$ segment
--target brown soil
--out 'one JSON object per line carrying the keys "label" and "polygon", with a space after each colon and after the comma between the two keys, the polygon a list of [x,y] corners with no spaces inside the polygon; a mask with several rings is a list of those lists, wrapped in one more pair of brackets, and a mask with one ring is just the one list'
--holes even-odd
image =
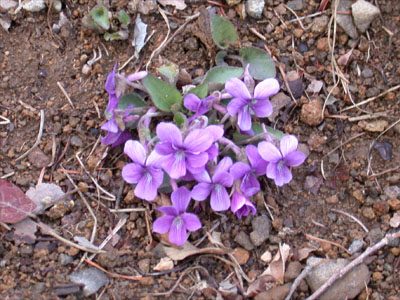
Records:
{"label": "brown soil", "polygon": [[[106,249],[110,252],[96,256],[94,262],[111,272],[127,275],[148,275],[139,281],[110,277],[110,283],[96,294],[103,292],[101,299],[156,299],[151,293],[168,291],[188,267],[200,265],[205,268],[197,279],[193,272],[187,275],[170,297],[176,299],[216,297],[210,290],[201,292],[194,288],[201,278],[214,288],[234,270],[232,266],[208,255],[200,255],[178,262],[171,272],[156,273],[153,269],[160,259],[158,235],[149,236],[146,221],[154,221],[156,216],[152,206],[132,197],[131,187],[122,183],[121,168],[128,161],[119,148],[108,149],[95,142],[104,133],[100,130],[108,97],[103,88],[106,77],[117,60],[121,66],[134,53],[129,41],[104,42],[100,36],[83,28],[81,20],[88,10],[95,5],[94,1],[69,2],[63,9],[71,22],[71,29],[63,28],[59,34],[49,32],[48,26],[58,18],[55,12],[30,13],[22,10],[17,14],[8,34],[0,30],[0,114],[10,120],[10,124],[0,126],[0,175],[25,190],[39,182],[43,170],[43,182],[54,182],[66,191],[74,189],[65,173],[72,177],[76,185],[92,187],[84,193],[98,220],[95,244],[101,243],[123,215],[110,213],[109,208],[116,208],[116,202],[98,199],[93,182],[76,159],[77,152],[88,171],[104,189],[117,197],[121,208],[148,207],[150,214],[130,212],[126,223],[118,233],[121,240]],[[296,108],[282,113],[275,127],[289,133],[293,133],[310,153],[304,165],[294,170],[294,181],[279,189],[270,181],[264,181],[264,194],[257,197],[258,215],[268,215],[264,205],[264,197],[275,219],[269,241],[249,251],[249,259],[242,266],[244,273],[253,278],[264,271],[267,265],[259,259],[267,249],[274,254],[280,242],[288,244],[293,249],[312,246],[319,248],[314,254],[323,257],[350,257],[343,250],[327,243],[318,243],[307,238],[306,234],[340,244],[347,249],[355,239],[363,239],[366,247],[375,243],[392,230],[388,221],[399,208],[399,194],[393,196],[388,189],[389,185],[399,188],[400,168],[400,128],[395,126],[382,134],[365,131],[366,125],[376,120],[370,119],[352,122],[335,116],[356,117],[368,113],[385,112],[378,120],[386,120],[389,125],[398,121],[400,114],[399,91],[390,92],[363,106],[362,110],[352,109],[340,114],[340,109],[352,105],[340,84],[333,94],[337,101],[326,109],[329,115],[319,126],[309,126],[300,120],[302,106],[310,101],[304,92]],[[33,243],[19,240],[13,233],[0,226],[0,299],[59,299],[56,293],[70,283],[67,274],[86,266],[82,259],[84,253],[68,246],[56,239],[38,232]],[[315,98],[324,101],[333,84],[329,51],[323,45],[328,30],[317,33],[311,30],[312,18],[303,20],[306,31],[297,38],[293,33],[301,27],[296,21],[284,24],[273,14],[282,1],[266,1],[265,16],[262,21],[240,18],[241,5],[232,8],[224,7],[223,11],[237,27],[242,45],[267,46],[281,63],[285,73],[296,69],[296,64],[305,71],[302,78],[305,89],[313,78],[324,81],[326,87]],[[400,43],[398,31],[400,3],[396,0],[378,1],[383,15],[375,20],[370,27],[368,40],[364,34],[355,48],[348,65],[342,68],[356,103],[400,84]],[[151,62],[150,71],[159,67],[161,62],[172,61],[194,77],[203,74],[213,64],[216,48],[207,42],[200,23],[188,26]],[[374,275],[360,299],[398,299],[400,283],[398,268],[400,245],[397,241],[374,254],[367,265]],[[81,198],[76,193],[70,196],[74,203],[61,211],[51,210],[38,218],[69,240],[78,234],[90,238],[94,223]],[[221,224],[214,230],[222,233],[223,245],[233,249],[241,247],[234,239],[241,231],[250,236],[252,216],[240,221],[229,212],[226,219],[219,214],[207,214],[203,212],[201,216],[205,228],[191,235],[191,241],[199,240],[218,220]],[[142,51],[139,62],[128,64],[123,72],[129,73],[143,67],[164,38],[167,30],[161,15],[156,12],[141,18],[156,33]],[[190,1],[184,11],[170,11],[169,20],[179,26],[190,15],[209,4],[200,1]],[[44,152],[16,162],[16,158],[28,150],[35,142],[40,126],[40,109],[45,111],[44,129],[39,148]],[[352,46],[346,34],[338,28],[335,53],[336,59],[348,52]],[[392,144],[393,154],[389,160],[384,160],[375,148],[369,146],[376,140]],[[94,66],[90,75],[82,75],[82,67],[99,47],[104,55]],[[316,12],[319,4],[313,1],[304,1],[306,9],[298,14],[305,15]],[[321,185],[314,193],[304,186],[307,179],[320,179]],[[367,233],[347,216],[336,212],[331,209],[344,211],[360,220],[369,229]],[[38,157],[55,160],[54,165],[43,169],[37,163]],[[303,299],[311,293],[306,286],[295,293],[292,299]],[[281,17],[284,22],[296,18],[287,9]],[[367,68],[374,73],[369,78],[357,73]],[[265,42],[251,32],[252,27],[267,38]],[[63,85],[73,104],[73,108],[58,85]],[[66,254],[73,259],[63,266],[61,257]],[[125,1],[112,3],[112,9],[126,5]],[[300,42],[307,44],[307,53],[299,50]],[[74,293],[66,294],[65,299],[77,299]],[[390,37],[383,26],[395,33]],[[237,284],[234,273],[231,282]],[[245,298],[239,293],[235,299]],[[277,71],[281,83],[282,75]],[[89,299],[100,299],[93,295]]]}

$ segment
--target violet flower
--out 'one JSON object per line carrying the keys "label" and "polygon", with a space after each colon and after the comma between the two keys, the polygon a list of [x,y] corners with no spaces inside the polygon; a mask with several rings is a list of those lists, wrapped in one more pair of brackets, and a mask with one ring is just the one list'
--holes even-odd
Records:
{"label": "violet flower", "polygon": [[140,142],[132,140],[130,140],[125,143],[124,152],[130,157],[133,162],[124,166],[122,170],[122,176],[125,181],[131,184],[137,184],[134,190],[134,194],[139,198],[149,201],[151,201],[155,199],[157,195],[157,190],[163,181],[163,171],[161,170],[162,158],[153,150],[146,159],[146,150]]}
{"label": "violet flower", "polygon": [[111,145],[111,147],[115,147],[124,143],[131,138],[131,134],[126,130],[121,130],[116,123],[114,119],[112,119],[104,123],[101,127],[101,129],[104,130],[108,131],[107,136],[103,137],[101,141],[103,145]]}
{"label": "violet flower", "polygon": [[251,212],[254,216],[255,215],[257,211],[255,205],[247,198],[246,197],[235,190],[232,196],[231,211],[236,214],[236,216],[240,219],[244,216],[249,216],[247,215]]}
{"label": "violet flower", "polygon": [[215,141],[214,134],[215,132],[220,130],[216,128],[204,129],[195,129],[190,131],[184,139],[180,130],[177,126],[171,123],[161,122],[156,129],[157,135],[160,140],[160,142],[156,144],[155,149],[157,153],[165,157],[163,167],[171,178],[176,179],[186,175],[187,171],[193,174],[197,174],[202,172],[209,158],[207,151]]}
{"label": "violet flower", "polygon": [[200,99],[197,95],[193,94],[189,94],[185,96],[184,101],[184,106],[189,110],[193,112],[195,112],[195,114],[188,119],[189,122],[199,116],[204,114],[210,110],[212,102],[216,98],[213,96],[209,96],[203,99]]}
{"label": "violet flower", "polygon": [[252,145],[248,145],[246,148],[246,152],[249,163],[250,161],[250,166],[243,162],[237,162],[231,167],[230,172],[232,175],[234,180],[242,180],[240,188],[243,193],[247,198],[257,193],[260,189],[260,184],[255,175],[262,175],[266,173],[266,169],[268,164],[259,154],[256,146]]}
{"label": "violet flower", "polygon": [[258,144],[258,151],[263,159],[269,162],[266,171],[266,176],[269,178],[274,180],[276,185],[281,186],[291,181],[292,175],[289,167],[293,167],[301,165],[304,161],[306,157],[306,155],[300,151],[296,151],[298,145],[298,141],[296,137],[292,135],[286,135],[281,139],[280,144],[280,150],[274,145],[270,142],[263,141]]}
{"label": "violet flower", "polygon": [[254,90],[254,94],[252,95],[246,86],[245,83],[237,78],[230,78],[225,85],[225,90],[234,97],[229,103],[227,107],[228,113],[232,116],[238,115],[238,122],[239,128],[243,131],[249,131],[252,125],[251,118],[251,111],[258,117],[262,118],[271,115],[273,108],[271,102],[267,99],[277,93],[280,88],[278,81],[272,78],[269,78],[257,84]]}
{"label": "violet flower", "polygon": [[112,72],[108,74],[105,85],[105,89],[109,95],[109,101],[108,106],[106,111],[110,113],[117,108],[119,100],[119,96],[117,96],[117,88],[116,79],[117,63],[115,63],[114,67]]}
{"label": "violet flower", "polygon": [[173,206],[164,206],[157,209],[165,214],[165,215],[157,219],[153,224],[153,231],[160,234],[164,234],[169,232],[169,241],[174,244],[180,246],[184,244],[187,240],[187,231],[193,232],[201,228],[201,223],[198,217],[194,214],[185,212],[190,202],[190,191],[185,187],[181,187],[171,193],[171,199]]}
{"label": "violet flower", "polygon": [[211,193],[210,202],[211,208],[215,211],[224,211],[230,208],[230,198],[226,188],[232,186],[233,182],[233,178],[229,171],[229,170],[232,165],[232,161],[230,157],[225,157],[220,161],[215,170],[211,179],[207,172],[206,174],[206,181],[198,183],[197,185],[193,187],[191,195],[194,200],[201,201],[205,200]]}

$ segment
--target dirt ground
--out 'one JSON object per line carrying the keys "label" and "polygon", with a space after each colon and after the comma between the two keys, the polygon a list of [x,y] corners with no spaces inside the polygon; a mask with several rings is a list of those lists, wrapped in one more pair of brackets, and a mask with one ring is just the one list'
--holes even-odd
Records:
{"label": "dirt ground", "polygon": [[[263,180],[263,192],[256,197],[258,215],[274,216],[268,240],[257,248],[237,238],[251,234],[253,215],[239,221],[233,214],[200,214],[205,227],[191,236],[191,241],[198,241],[211,229],[222,233],[223,246],[240,251],[239,258],[245,258],[240,268],[252,280],[269,266],[260,259],[267,250],[275,255],[280,243],[286,243],[294,250],[306,247],[315,248],[314,256],[352,259],[393,230],[389,223],[395,212],[400,209],[400,130],[398,121],[400,116],[399,90],[390,91],[359,108],[344,109],[388,90],[400,84],[400,49],[399,22],[400,1],[394,0],[377,0],[382,15],[374,20],[367,33],[353,42],[338,26],[336,32],[335,59],[339,58],[355,47],[348,63],[340,66],[352,96],[347,96],[341,82],[335,87],[327,38],[328,26],[320,30],[314,29],[315,17],[305,18],[299,23],[293,13],[285,8],[283,0],[267,0],[262,20],[242,17],[243,5],[220,7],[207,1],[187,1],[187,8],[181,11],[166,7],[172,32],[185,22],[184,16],[190,16],[204,7],[215,6],[218,12],[228,17],[238,30],[241,45],[250,45],[263,48],[265,44],[281,64],[283,74],[298,70],[305,90],[313,80],[321,80],[325,87],[316,94],[303,92],[296,105],[283,106],[273,126],[287,133],[294,133],[309,155],[304,165],[294,169],[294,180],[280,189],[272,181]],[[119,147],[110,150],[99,143],[108,97],[104,89],[104,81],[116,61],[121,65],[133,55],[131,40],[106,42],[97,34],[83,28],[82,19],[96,1],[74,0],[63,3],[63,11],[71,23],[56,33],[48,29],[57,21],[58,12],[44,10],[32,13],[21,10],[13,19],[9,33],[0,30],[0,114],[11,122],[0,126],[0,177],[14,183],[24,191],[41,181],[57,183],[65,192],[75,189],[68,176],[80,187],[89,187],[82,191],[97,217],[97,230],[94,244],[99,245],[122,218],[127,215],[127,221],[118,232],[119,239],[105,248],[109,252],[95,256],[93,262],[110,272],[131,276],[144,276],[139,280],[109,277],[109,283],[86,299],[162,299],[166,297],[153,295],[171,290],[181,275],[185,275],[169,297],[173,299],[203,299],[216,297],[214,290],[229,276],[233,285],[239,285],[234,266],[214,255],[196,255],[177,262],[172,270],[158,272],[153,270],[163,255],[158,234],[149,235],[148,224],[155,220],[156,214],[151,205],[133,197],[131,188],[123,183],[120,170],[128,161]],[[71,284],[67,276],[73,272],[90,266],[83,260],[84,252],[69,246],[55,238],[38,231],[34,239],[21,239],[16,235],[12,226],[10,231],[0,225],[0,299],[77,299],[78,286]],[[217,48],[207,41],[200,22],[194,21],[178,34],[151,64],[149,70],[155,70],[162,62],[171,61],[194,77],[204,74],[213,65]],[[400,283],[399,266],[400,242],[396,240],[377,252],[366,261],[372,277],[357,299],[400,299]],[[39,216],[40,221],[48,225],[70,241],[77,234],[90,238],[94,224],[93,219],[79,195],[73,192],[66,203]],[[158,10],[141,18],[155,33],[140,54],[139,60],[128,63],[123,72],[128,73],[144,68],[151,54],[165,38],[167,27]],[[304,121],[302,108],[315,98],[325,103],[329,94],[336,99],[326,107],[325,119],[318,125],[311,126]],[[21,160],[15,160],[35,143],[39,130],[41,109],[45,117],[43,133],[39,145],[40,150]],[[304,10],[296,12],[300,17],[318,12],[319,1],[304,0]],[[90,74],[82,74],[82,68],[99,48],[103,57],[94,64]],[[116,197],[117,201],[98,198],[91,175],[103,188]],[[353,256],[330,242],[338,244],[346,249],[356,240],[364,240],[363,248]],[[392,153],[385,159],[376,147],[371,146],[375,142],[392,145]],[[304,282],[291,299],[304,299],[312,293]],[[120,208],[146,208],[147,212],[114,213],[109,210]],[[113,1],[111,11],[127,6],[127,1]],[[277,77],[282,84],[281,92],[288,94],[281,73],[277,68]],[[237,295],[228,295],[227,299],[245,299],[243,291],[238,290]],[[378,118],[350,119],[379,112]],[[198,287],[201,278],[212,288],[202,290]],[[347,215],[353,216],[368,228],[368,232]],[[333,15],[329,5],[323,14],[329,18]],[[187,271],[193,266],[202,266],[198,271]],[[72,103],[67,100],[60,87],[64,88]],[[251,27],[263,36],[265,40],[254,34]],[[198,247],[207,247],[207,238]],[[382,123],[386,130],[374,128]],[[295,278],[286,278],[286,282],[293,282]],[[266,210],[264,202],[269,205],[270,213]],[[79,164],[78,155],[86,169]],[[250,285],[244,281],[245,290]]]}

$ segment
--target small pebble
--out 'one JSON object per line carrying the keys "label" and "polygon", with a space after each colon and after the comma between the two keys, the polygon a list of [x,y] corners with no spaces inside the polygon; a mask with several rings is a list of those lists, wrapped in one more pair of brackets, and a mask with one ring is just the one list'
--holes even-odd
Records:
{"label": "small pebble", "polygon": [[321,123],[323,118],[322,117],[322,105],[321,101],[317,100],[312,100],[312,101],[308,103],[303,105],[301,109],[301,115],[300,117],[301,121],[305,123],[310,126],[315,126]]}

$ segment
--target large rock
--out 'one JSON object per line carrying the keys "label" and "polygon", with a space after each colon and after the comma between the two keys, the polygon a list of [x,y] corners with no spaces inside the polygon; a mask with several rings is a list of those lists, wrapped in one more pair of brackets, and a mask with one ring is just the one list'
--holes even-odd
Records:
{"label": "large rock", "polygon": [[245,4],[246,11],[249,16],[256,19],[260,19],[265,5],[264,0],[247,0]]}
{"label": "large rock", "polygon": [[[351,15],[341,14],[337,14],[336,19],[337,23],[346,33],[349,36],[353,39],[356,39],[358,36],[358,34]],[[341,0],[338,6],[337,11],[348,11],[351,9],[352,1],[350,0]],[[332,5],[335,5],[335,1],[333,1]]]}
{"label": "large rock", "polygon": [[378,8],[372,4],[364,0],[358,0],[357,2],[352,5],[352,13],[354,20],[355,25],[361,32],[365,32],[368,28],[370,24],[376,16],[377,17],[380,13],[380,12],[379,8]]}
{"label": "large rock", "polygon": [[[323,295],[318,298],[320,300],[336,300],[353,299],[367,286],[370,280],[370,273],[368,268],[364,263],[355,267],[344,276],[336,281],[333,285],[329,287]],[[322,262],[326,259],[314,257],[310,257],[307,261],[308,265],[315,266],[306,278],[307,283],[313,292],[314,292],[332,276],[336,272],[344,268],[350,261],[344,259],[330,260],[324,263]]]}

